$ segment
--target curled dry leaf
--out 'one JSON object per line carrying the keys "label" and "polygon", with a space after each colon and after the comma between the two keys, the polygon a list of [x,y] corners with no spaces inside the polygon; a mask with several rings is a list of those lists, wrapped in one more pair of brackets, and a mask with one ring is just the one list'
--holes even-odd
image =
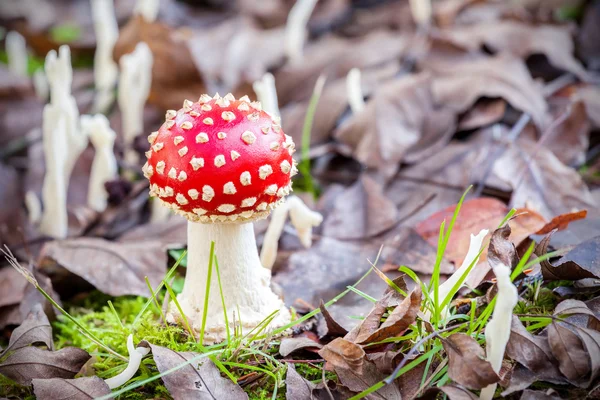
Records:
{"label": "curled dry leaf", "polygon": [[544,391],[524,390],[519,400],[561,400],[561,397],[557,394],[551,389],[546,390],[548,391]]}
{"label": "curled dry leaf", "polygon": [[544,235],[549,233],[553,231],[554,229],[561,230],[567,229],[569,223],[583,219],[587,216],[587,210],[581,210],[563,214],[556,216],[540,229],[536,232],[534,232],[538,235]]}
{"label": "curled dry leaf", "polygon": [[0,269],[0,293],[3,293],[0,297],[0,307],[2,307],[17,304],[24,298],[24,291],[28,283],[14,268],[6,267]]}
{"label": "curled dry leaf", "polygon": [[337,197],[332,210],[327,217],[323,225],[323,235],[343,240],[354,239],[361,239],[375,236],[392,228],[398,221],[397,207],[383,194],[381,185],[364,173],[357,182]]}
{"label": "curled dry leaf", "polygon": [[485,360],[485,355],[484,351],[478,343],[467,334],[457,333],[450,336],[442,342],[444,348],[448,356],[449,363],[448,372],[450,378],[454,381],[470,389],[481,389],[493,383],[497,383],[500,379],[493,369],[490,363]]}
{"label": "curled dry leaf", "polygon": [[400,336],[415,321],[421,305],[422,295],[421,289],[418,285],[389,315],[383,324],[368,336],[366,338],[362,336],[357,336],[356,341],[361,344],[367,344],[377,342],[391,337]]}
{"label": "curled dry leaf", "polygon": [[[600,237],[595,237],[578,245],[558,260],[552,264],[548,261],[543,261],[540,263],[542,272],[544,279],[551,280],[578,280],[588,278],[596,278],[600,277]],[[547,253],[547,248],[551,237],[551,233],[541,241],[536,248],[535,252],[539,256]]]}
{"label": "curled dry leaf", "polygon": [[52,328],[48,319],[43,309],[42,305],[38,303],[33,308],[23,323],[12,332],[8,346],[0,354],[6,354],[10,351],[14,351],[27,346],[39,344],[44,344],[49,350],[53,350]]}
{"label": "curled dry leaf", "polygon": [[559,303],[556,307],[553,314],[556,316],[572,316],[583,317],[582,324],[577,324],[578,326],[591,328],[600,331],[600,318],[583,301],[572,299],[568,299]]}
{"label": "curled dry leaf", "polygon": [[386,312],[391,294],[388,294],[376,302],[371,310],[366,317],[362,320],[360,324],[358,325],[343,338],[349,340],[355,343],[361,343],[368,338],[379,328],[383,314]]}
{"label": "curled dry leaf", "polygon": [[574,332],[561,324],[553,323],[548,328],[548,341],[552,352],[558,361],[559,365],[559,369],[567,379],[572,382],[577,382],[582,380],[590,371],[590,361],[582,342]]}
{"label": "curled dry leaf", "polygon": [[587,115],[584,103],[579,100],[572,100],[565,102],[565,98],[561,96],[554,96],[549,99],[552,117],[554,124],[544,133],[539,142],[552,151],[554,154],[563,164],[571,166],[579,166],[584,164],[586,160],[586,153],[589,147],[590,139],[591,124]]}
{"label": "curled dry leaf", "polygon": [[337,338],[326,345],[319,351],[319,355],[322,357],[335,368],[347,369],[351,369],[359,372],[365,359],[365,352],[360,346],[348,340],[341,338]]}
{"label": "curled dry leaf", "polygon": [[77,400],[94,399],[111,393],[110,389],[103,379],[96,376],[73,379],[52,378],[48,379],[34,379],[32,380],[35,397],[39,400],[51,400],[62,399]]}
{"label": "curled dry leaf", "polygon": [[436,400],[439,394],[443,393],[447,396],[449,400],[476,400],[479,398],[477,396],[468,390],[462,387],[454,385],[447,385],[437,388],[431,388],[426,391],[423,396],[419,397],[418,400]]}
{"label": "curled dry leaf", "polygon": [[286,399],[291,400],[303,400],[312,398],[312,393],[313,389],[315,389],[317,385],[311,382],[303,377],[297,372],[293,363],[287,363],[287,370],[285,382],[286,384]]}
{"label": "curled dry leaf", "polygon": [[[341,383],[353,392],[360,392],[365,390],[376,384],[386,378],[381,372],[380,373],[372,362],[365,360],[362,364],[360,368],[356,369],[348,368],[335,368],[335,371]],[[402,397],[401,393],[398,387],[395,383],[392,383],[383,387],[374,393],[367,396],[366,399],[372,400],[389,399],[401,399]]]}
{"label": "curled dry leaf", "polygon": [[320,348],[324,347],[321,344],[307,337],[299,336],[300,337],[283,338],[280,343],[279,352],[283,357],[286,357],[292,353],[299,350],[312,348],[313,349]]}
{"label": "curled dry leaf", "polygon": [[[242,389],[227,378],[221,376],[219,369],[211,361],[204,357],[162,377],[164,383],[170,394],[175,400],[194,399],[222,399],[241,400],[248,399],[248,395]],[[193,358],[201,355],[200,353],[188,352],[177,352],[157,345],[149,344],[152,350],[152,354],[158,369],[161,373],[176,367]]]}
{"label": "curled dry leaf", "polygon": [[49,351],[34,347],[23,347],[10,354],[0,365],[0,373],[22,385],[30,385],[33,379],[42,379],[57,378],[72,379],[80,370],[90,357],[88,353],[82,349],[71,347],[67,347],[57,351]]}
{"label": "curled dry leaf", "polygon": [[455,129],[455,114],[447,109],[439,106],[432,91],[431,77],[427,74],[405,76],[382,86],[367,103],[365,109],[342,125],[334,134],[337,139],[351,147],[355,158],[368,167],[378,169],[390,178],[397,170],[400,162],[404,160],[414,162],[441,149],[450,139]]}
{"label": "curled dry leaf", "polygon": [[349,332],[339,324],[335,320],[331,315],[325,306],[325,305],[322,299],[319,307],[324,320],[326,324],[326,332],[320,333],[320,337],[326,336],[344,336]]}
{"label": "curled dry leaf", "polygon": [[499,121],[505,115],[507,103],[502,99],[490,99],[484,98],[477,101],[471,109],[461,116],[458,128],[460,130],[469,130],[486,126]]}

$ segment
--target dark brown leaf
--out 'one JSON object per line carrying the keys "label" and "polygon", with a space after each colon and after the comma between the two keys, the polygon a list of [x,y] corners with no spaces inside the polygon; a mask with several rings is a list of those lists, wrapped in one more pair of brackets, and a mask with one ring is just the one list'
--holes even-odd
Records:
{"label": "dark brown leaf", "polygon": [[591,126],[586,111],[584,103],[579,100],[571,100],[559,95],[549,98],[549,103],[551,108],[551,112],[554,123],[550,129],[546,131],[538,143],[542,144],[553,152],[556,157],[565,165],[576,166],[582,165],[586,159],[586,153],[589,147]]}
{"label": "dark brown leaf", "polygon": [[587,210],[581,210],[559,215],[555,217],[550,221],[546,225],[535,233],[539,235],[543,235],[547,234],[551,232],[555,229],[562,230],[566,229],[571,222],[576,221],[583,219],[587,216]]}
{"label": "dark brown leaf", "polygon": [[287,363],[287,372],[285,381],[286,385],[286,399],[291,400],[303,400],[310,399],[312,395],[312,390],[316,388],[317,385],[309,381],[303,377],[297,372],[293,363]]}
{"label": "dark brown leaf", "polygon": [[45,344],[49,350],[53,350],[52,328],[44,311],[42,305],[38,303],[33,308],[21,325],[12,332],[8,346],[4,349],[3,353],[6,354],[10,351],[14,351],[20,348],[36,344]]}
{"label": "dark brown leaf", "polygon": [[71,379],[75,376],[90,357],[88,353],[81,349],[72,347],[67,347],[57,351],[49,351],[34,347],[23,347],[10,354],[0,365],[0,373],[20,384],[25,385],[30,385],[33,379],[41,379],[58,378]]}
{"label": "dark brown leaf", "polygon": [[[172,373],[161,377],[170,394],[175,400],[192,399],[229,399],[234,400],[249,398],[242,388],[232,382],[227,377],[222,377],[219,370],[211,361],[204,357],[194,362],[190,363]],[[153,357],[158,369],[161,373],[178,366],[193,358],[201,355],[200,353],[186,352],[178,352],[156,345],[150,344],[152,351]]]}
{"label": "dark brown leaf", "polygon": [[362,365],[365,360],[365,352],[360,346],[342,338],[337,338],[326,345],[319,351],[319,355],[322,357],[335,368],[350,369],[356,371],[360,371]]}
{"label": "dark brown leaf", "polygon": [[559,362],[559,369],[570,381],[575,382],[581,381],[590,371],[590,361],[588,356],[581,341],[577,335],[569,329],[557,323],[552,323],[548,328],[548,341],[553,354]]}
{"label": "dark brown leaf", "polygon": [[[359,368],[353,368],[335,367],[335,371],[341,383],[353,392],[360,392],[365,390],[386,378],[383,374],[378,371],[374,364],[369,361],[365,360]],[[390,399],[401,399],[402,397],[398,387],[394,384],[386,385],[374,393],[364,398],[372,400]]]}
{"label": "dark brown leaf", "polygon": [[511,269],[517,265],[518,261],[518,257],[516,253],[516,249],[513,243],[508,239],[512,231],[508,223],[502,227],[494,231],[491,237],[488,249],[488,261],[492,267],[501,264],[506,266]]}
{"label": "dark brown leaf", "polygon": [[579,300],[570,299],[566,299],[558,304],[555,309],[553,314],[556,316],[569,316],[574,315],[583,317],[585,322],[582,327],[588,327],[600,331],[600,320],[596,314],[583,302]]}
{"label": "dark brown leaf", "polygon": [[25,287],[29,284],[14,268],[8,267],[0,269],[0,293],[3,293],[0,297],[0,307],[17,304],[23,299]]}
{"label": "dark brown leaf", "polygon": [[421,305],[422,295],[421,289],[418,285],[390,314],[385,321],[379,328],[366,337],[360,335],[356,339],[357,343],[366,344],[380,341],[389,338],[397,336],[401,336],[404,331],[415,321]]}
{"label": "dark brown leaf", "polygon": [[111,391],[107,384],[100,377],[95,376],[91,377],[86,377],[75,379],[63,379],[59,378],[43,379],[33,379],[34,394],[38,400],[55,400],[59,399],[64,400],[81,400],[92,399],[109,394]]}
{"label": "dark brown leaf", "polygon": [[158,240],[151,240],[122,243],[109,241],[97,238],[79,238],[50,242],[43,247],[40,265],[42,269],[52,268],[58,265],[83,278],[104,293],[114,296],[128,295],[149,296],[149,291],[144,279],[146,275],[154,288],[161,281],[164,275],[167,261],[166,247]]}
{"label": "dark brown leaf", "polygon": [[300,337],[283,338],[280,343],[279,352],[283,357],[287,357],[290,354],[296,351],[309,348],[315,349],[324,347],[321,344],[307,337],[299,336]]}
{"label": "dark brown leaf", "polygon": [[501,99],[481,99],[476,102],[474,106],[463,115],[460,119],[458,129],[461,130],[469,130],[487,126],[499,121],[504,115],[506,111],[506,102]]}
{"label": "dark brown leaf", "polygon": [[326,308],[322,299],[320,302],[320,307],[321,314],[325,320],[326,324],[327,331],[320,335],[322,337],[326,335],[331,336],[344,336],[349,332],[345,328],[338,324]]}
{"label": "dark brown leaf", "polygon": [[484,351],[478,343],[472,338],[465,334],[457,333],[450,336],[442,342],[444,348],[448,356],[449,363],[448,370],[449,377],[454,381],[470,389],[481,389],[493,383],[497,383],[500,379],[493,369],[490,363],[485,360],[485,355]]}
{"label": "dark brown leaf", "polygon": [[[599,236],[581,243],[568,253],[552,264],[547,261],[541,262],[542,272],[545,279],[550,280],[560,280],[565,279],[572,280],[576,280],[588,278],[596,278],[600,277],[600,236]],[[546,254],[546,250],[551,236],[547,236],[536,246],[536,254],[541,255]]]}
{"label": "dark brown leaf", "polygon": [[398,215],[396,207],[391,200],[383,194],[381,185],[364,173],[356,183],[339,195],[332,210],[323,223],[323,235],[343,240],[354,239],[362,239],[375,236],[392,228],[398,221]]}
{"label": "dark brown leaf", "polygon": [[477,400],[478,398],[476,395],[464,388],[454,385],[446,385],[439,388],[431,388],[426,391],[424,395],[418,398],[418,400],[436,400],[439,394],[443,393],[447,396],[449,400]]}
{"label": "dark brown leaf", "polygon": [[361,343],[368,338],[375,332],[377,331],[381,324],[381,320],[384,313],[385,313],[388,306],[388,301],[392,294],[388,294],[381,299],[377,301],[367,316],[362,320],[360,324],[346,335],[343,339],[349,340],[355,343]]}

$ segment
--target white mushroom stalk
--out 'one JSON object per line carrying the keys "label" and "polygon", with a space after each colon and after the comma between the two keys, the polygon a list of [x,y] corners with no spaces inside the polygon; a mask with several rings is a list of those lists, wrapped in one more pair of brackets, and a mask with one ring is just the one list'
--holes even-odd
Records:
{"label": "white mushroom stalk", "polygon": [[53,50],[48,53],[45,64],[45,69],[49,84],[51,96],[50,103],[45,106],[43,116],[43,144],[45,157],[46,169],[42,191],[44,210],[40,225],[40,232],[56,238],[66,238],[67,228],[66,194],[70,176],[76,161],[87,145],[89,139],[79,130],[79,113],[75,100],[71,94],[72,71],[69,46],[61,46],[58,54]]}
{"label": "white mushroom stalk", "polygon": [[[511,273],[511,269],[506,265],[499,262],[492,266],[493,270],[497,280],[497,285],[498,291],[493,314],[485,329],[486,347],[487,359],[496,373],[500,372],[505,351],[511,332],[511,323],[513,311],[518,301],[518,290],[512,282],[510,277]],[[480,398],[483,400],[491,400],[494,396],[497,384],[493,384],[486,387],[481,391]]]}
{"label": "white mushroom stalk", "polygon": [[346,82],[346,86],[348,101],[353,114],[357,114],[361,112],[365,107],[365,103],[361,86],[361,74],[359,68],[352,68],[347,75]]}
{"label": "white mushroom stalk", "polygon": [[97,212],[101,212],[105,210],[107,206],[108,193],[105,188],[105,182],[115,179],[118,175],[118,171],[117,162],[113,151],[116,135],[114,131],[110,128],[108,119],[103,114],[97,114],[93,116],[85,115],[81,116],[81,125],[82,131],[88,135],[95,149],[95,154],[91,170],[88,191],[88,206]]}
{"label": "white mushroom stalk", "polygon": [[22,35],[15,31],[9,31],[6,36],[5,42],[8,59],[8,67],[11,72],[18,76],[27,77],[28,56],[26,42]]}
{"label": "white mushroom stalk", "polygon": [[[461,266],[444,282],[438,287],[438,298],[441,303],[449,294],[451,294],[454,287],[461,279],[464,283],[467,279],[470,272],[468,270],[471,264],[476,265],[479,259],[479,255],[483,241],[489,230],[483,229],[476,235],[470,234],[470,243],[469,248]],[[444,318],[448,315],[448,305],[440,312],[441,317]],[[431,314],[428,310],[424,315],[429,320]]]}
{"label": "white mushroom stalk", "polygon": [[134,9],[134,15],[141,15],[145,21],[150,23],[156,20],[158,15],[160,4],[160,0],[137,0]]}
{"label": "white mushroom stalk", "polygon": [[411,13],[416,24],[420,27],[424,27],[428,26],[431,22],[432,13],[432,9],[431,0],[409,0],[410,7]]}
{"label": "white mushroom stalk", "polygon": [[276,89],[274,76],[270,73],[265,73],[261,79],[254,82],[253,85],[253,89],[257,96],[258,100],[262,105],[264,110],[275,117],[280,117],[280,111],[278,105],[278,99]]}
{"label": "white mushroom stalk", "polygon": [[93,108],[94,112],[103,113],[109,109],[114,100],[114,88],[116,84],[118,76],[118,67],[112,56],[114,46],[118,38],[118,27],[115,15],[113,1],[101,0],[91,0],[92,14],[96,39],[96,51],[94,57],[94,76],[96,91]]}
{"label": "white mushroom stalk", "polygon": [[153,56],[147,43],[141,42],[136,45],[135,49],[132,53],[122,56],[119,62],[121,69],[121,74],[119,79],[118,102],[122,113],[123,127],[123,133],[126,150],[125,155],[125,161],[133,165],[137,164],[138,158],[132,147],[133,142],[136,136],[142,133],[143,129],[143,114],[144,106],[150,92],[152,77]]}
{"label": "white mushroom stalk", "polygon": [[318,0],[297,0],[289,13],[285,29],[285,52],[288,58],[291,63],[296,63],[301,61],[303,56],[303,50],[307,35],[307,26],[308,22]]}
{"label": "white mushroom stalk", "polygon": [[285,202],[273,211],[270,223],[265,235],[260,255],[261,263],[265,268],[272,269],[275,262],[278,248],[278,242],[284,228],[285,222],[289,213],[291,222],[298,234],[300,241],[305,248],[309,248],[312,244],[312,231],[313,227],[319,226],[323,219],[321,214],[311,210],[298,196],[290,196]]}
{"label": "white mushroom stalk", "polygon": [[114,389],[123,385],[131,379],[135,375],[139,368],[142,360],[149,352],[151,348],[141,347],[134,347],[133,336],[131,333],[127,339],[127,347],[129,354],[129,361],[127,367],[119,374],[111,378],[105,380],[105,382],[110,389]]}
{"label": "white mushroom stalk", "polygon": [[25,205],[27,210],[28,216],[29,221],[33,224],[37,224],[40,220],[42,215],[42,210],[40,201],[38,197],[34,191],[28,190],[25,195]]}
{"label": "white mushroom stalk", "polygon": [[49,87],[47,79],[43,68],[38,68],[33,74],[32,79],[35,92],[38,98],[43,101],[47,101],[50,94],[49,91]]}

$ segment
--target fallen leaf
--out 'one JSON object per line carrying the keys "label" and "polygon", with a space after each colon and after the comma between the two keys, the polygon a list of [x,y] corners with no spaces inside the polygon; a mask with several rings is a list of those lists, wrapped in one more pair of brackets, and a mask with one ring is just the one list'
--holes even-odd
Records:
{"label": "fallen leaf", "polygon": [[441,31],[442,37],[449,41],[470,51],[480,50],[484,45],[493,52],[504,53],[509,53],[519,58],[525,59],[529,56],[535,54],[544,54],[554,67],[570,72],[584,80],[588,79],[588,75],[584,68],[573,55],[574,47],[570,28],[565,26],[535,25],[508,20],[488,22],[463,26],[457,26]]}
{"label": "fallen leaf", "polygon": [[66,347],[57,351],[49,351],[34,347],[23,347],[10,354],[0,365],[0,373],[22,385],[31,385],[32,379],[39,379],[58,378],[71,379],[75,376],[90,357],[88,353],[81,349],[72,347]]}
{"label": "fallen leaf", "polygon": [[344,339],[349,340],[355,343],[361,344],[375,332],[379,328],[383,314],[387,311],[388,301],[391,296],[389,294],[376,302],[371,310],[358,326],[357,326],[344,337]]}
{"label": "fallen leaf", "polygon": [[[540,262],[542,272],[544,279],[551,280],[576,280],[588,278],[596,278],[600,277],[600,235],[582,243],[574,248],[554,263],[547,261]],[[546,254],[547,247],[551,236],[547,235],[538,245],[535,251],[538,256]]]}
{"label": "fallen leaf", "polygon": [[571,166],[579,166],[584,164],[586,160],[586,155],[590,142],[590,137],[591,125],[583,101],[579,100],[566,101],[562,96],[553,96],[548,100],[551,110],[551,112],[554,123],[548,130],[544,132],[538,143],[551,150],[554,154],[563,164]]}
{"label": "fallen leaf", "polygon": [[484,98],[477,101],[472,108],[468,110],[465,114],[461,116],[459,121],[458,130],[469,130],[487,126],[499,121],[504,115],[506,111],[506,102],[501,99],[488,99]]}
{"label": "fallen leaf", "polygon": [[309,381],[303,377],[297,372],[293,363],[287,363],[287,370],[285,382],[286,386],[286,399],[291,400],[303,400],[312,398],[312,393],[313,389],[315,389],[317,385]]}
{"label": "fallen leaf", "polygon": [[497,56],[462,60],[447,60],[428,64],[426,68],[433,71],[432,90],[433,98],[436,104],[444,105],[458,114],[464,112],[472,107],[479,98],[502,98],[515,108],[529,114],[538,127],[544,127],[548,122],[548,107],[540,86],[535,83],[529,73],[523,61],[507,54],[502,54]]}
{"label": "fallen leaf", "polygon": [[556,323],[552,323],[548,328],[548,340],[552,353],[558,361],[560,370],[571,382],[575,382],[579,381],[587,375],[590,371],[590,361],[585,349],[578,336],[568,328]]}
{"label": "fallen leaf", "polygon": [[42,306],[40,303],[36,304],[22,324],[12,332],[8,346],[0,354],[6,354],[10,351],[14,351],[27,346],[38,344],[45,344],[49,350],[53,350],[52,328],[44,311]]}
{"label": "fallen leaf", "polygon": [[571,222],[576,221],[583,219],[587,216],[587,210],[580,210],[559,215],[553,218],[545,225],[534,234],[540,235],[544,235],[549,233],[556,229],[558,230],[562,230],[566,229]]}
{"label": "fallen leaf", "polygon": [[[400,350],[396,351],[390,350],[387,351],[380,351],[367,354],[368,360],[374,363],[378,371],[384,374],[390,375],[405,356]],[[409,372],[419,369],[417,367]],[[398,378],[400,379],[405,375],[402,375]],[[402,385],[400,385],[400,389],[403,390]]]}
{"label": "fallen leaf", "polygon": [[377,342],[392,337],[401,336],[404,331],[415,321],[421,305],[422,295],[421,289],[418,285],[389,315],[383,324],[382,324],[373,332],[368,337],[361,336],[357,337],[356,341],[361,344],[367,344]]}
{"label": "fallen leaf", "polygon": [[299,336],[298,337],[284,338],[281,341],[279,349],[279,353],[284,357],[286,357],[292,353],[299,350],[310,348],[316,349],[324,347],[319,343],[307,337]]}
{"label": "fallen leaf", "polygon": [[107,384],[100,377],[94,376],[74,379],[63,379],[59,378],[41,379],[33,379],[34,394],[38,400],[54,400],[61,399],[78,400],[93,399],[112,393]]}
{"label": "fallen leaf", "polygon": [[596,204],[593,198],[578,172],[566,166],[549,150],[525,138],[521,139],[509,146],[506,152],[494,163],[493,172],[497,177],[511,186],[513,190],[510,205],[517,208],[522,207],[534,209],[546,218],[551,218],[557,215],[577,209],[595,208]]}
{"label": "fallen leaf", "polygon": [[156,287],[163,278],[166,269],[167,261],[166,249],[159,240],[151,240],[122,243],[109,241],[97,238],[78,238],[47,243],[42,250],[40,258],[40,270],[52,269],[56,266],[61,266],[74,274],[83,278],[104,293],[114,296],[128,295],[149,296],[148,288],[144,278],[147,276],[152,286]]}
{"label": "fallen leaf", "polygon": [[572,299],[566,299],[559,303],[555,308],[553,314],[556,316],[579,316],[584,317],[584,323],[583,327],[588,327],[600,331],[600,319],[583,301]]}
{"label": "fallen leaf", "polygon": [[323,235],[343,240],[356,239],[362,239],[375,236],[392,228],[399,221],[396,206],[383,194],[381,185],[364,173],[357,182],[337,197],[332,210],[323,223]]}
{"label": "fallen leaf", "polygon": [[[192,399],[248,399],[248,395],[242,389],[227,378],[221,376],[219,369],[208,358],[201,358],[161,378],[170,394],[175,400]],[[152,354],[158,369],[161,373],[176,367],[193,358],[201,355],[200,353],[188,352],[177,352],[157,345],[149,344],[152,350]]]}
{"label": "fallen leaf", "polygon": [[0,293],[3,293],[0,297],[0,307],[17,304],[23,299],[25,289],[28,283],[13,267],[0,268]]}
{"label": "fallen leaf", "polygon": [[344,336],[349,332],[345,328],[338,324],[335,320],[331,315],[325,306],[325,305],[322,299],[319,307],[324,320],[326,324],[326,331],[318,334],[320,337],[329,336]]}
{"label": "fallen leaf", "polygon": [[488,247],[488,261],[492,267],[501,264],[506,266],[512,270],[518,263],[518,257],[515,246],[509,239],[511,232],[511,228],[509,224],[505,224],[505,225],[495,230],[492,235]]}
{"label": "fallen leaf", "polygon": [[359,372],[365,359],[365,352],[360,346],[348,340],[341,338],[337,338],[326,345],[319,351],[319,355],[335,368],[347,369],[351,369]]}
{"label": "fallen leaf", "polygon": [[448,375],[454,381],[470,389],[481,389],[493,383],[497,383],[500,379],[493,369],[490,363],[485,360],[485,352],[475,340],[466,334],[457,333],[451,335],[442,342],[444,348],[448,356]]}
{"label": "fallen leaf", "polygon": [[443,393],[447,396],[449,400],[476,400],[479,398],[477,396],[468,390],[459,386],[453,385],[447,385],[437,388],[430,388],[426,391],[424,395],[418,398],[420,400],[436,400],[439,394]]}
{"label": "fallen leaf", "polygon": [[[365,360],[359,368],[354,368],[336,367],[335,371],[341,383],[353,392],[360,392],[367,389],[386,378],[383,374],[378,371],[374,364],[369,361]],[[372,400],[377,399],[402,399],[401,393],[395,383],[384,386],[372,394],[364,398]]]}
{"label": "fallen leaf", "polygon": [[378,169],[390,178],[397,170],[401,161],[415,162],[428,155],[434,154],[448,142],[455,129],[455,114],[447,109],[439,106],[432,92],[432,80],[428,73],[417,75],[408,75],[381,86],[367,103],[363,111],[355,115],[338,129],[334,134],[335,138],[352,148],[354,158],[369,167]]}

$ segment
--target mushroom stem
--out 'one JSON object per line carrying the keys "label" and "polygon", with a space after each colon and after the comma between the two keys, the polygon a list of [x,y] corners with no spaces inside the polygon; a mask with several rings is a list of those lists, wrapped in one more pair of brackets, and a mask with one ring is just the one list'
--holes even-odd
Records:
{"label": "mushroom stem", "polygon": [[362,91],[361,84],[361,74],[359,68],[352,68],[347,75],[346,83],[347,95],[349,104],[353,114],[357,114],[363,110],[365,106],[365,103]]}
{"label": "mushroom stem", "polygon": [[259,101],[262,105],[264,110],[269,113],[274,117],[280,117],[280,112],[279,108],[274,76],[270,73],[265,73],[261,78],[253,83],[253,89],[257,96]]}
{"label": "mushroom stem", "polygon": [[304,44],[307,36],[307,25],[311,15],[316,5],[317,0],[298,0],[289,12],[285,29],[285,51],[288,58],[291,63],[296,63],[302,61]]}
{"label": "mushroom stem", "polygon": [[7,32],[6,39],[6,50],[8,57],[8,66],[10,71],[18,76],[27,77],[28,56],[25,39],[22,35],[15,31]]}
{"label": "mushroom stem", "polygon": [[32,77],[32,80],[35,92],[38,98],[44,102],[48,100],[49,94],[49,87],[44,70],[42,68],[38,68],[34,73]]}
{"label": "mushroom stem", "polygon": [[158,15],[159,10],[160,6],[160,0],[137,0],[134,9],[134,15],[141,15],[146,22],[151,23],[155,21]]}
{"label": "mushroom stem", "polygon": [[132,165],[136,165],[138,161],[137,153],[131,148],[135,137],[143,131],[143,112],[145,103],[149,95],[152,78],[152,73],[153,57],[149,47],[146,43],[141,42],[136,45],[135,49],[132,53],[122,56],[119,62],[121,69],[121,74],[119,80],[118,103],[122,112],[124,141],[126,148],[125,158],[126,162]]}
{"label": "mushroom stem", "polygon": [[40,201],[38,197],[34,191],[28,190],[25,195],[25,203],[28,215],[29,220],[32,224],[36,225],[40,221],[42,214],[42,210]]}
{"label": "mushroom stem", "polygon": [[[178,300],[190,324],[197,333],[201,330],[210,256],[210,243],[215,241],[215,254],[218,259],[221,284],[229,325],[233,326],[234,322],[242,327],[242,332],[247,333],[258,325],[273,312],[280,310],[268,328],[281,327],[290,321],[290,315],[282,300],[270,288],[271,273],[260,264],[252,223],[207,224],[188,222],[188,257],[186,277],[183,292],[178,296]],[[223,341],[227,336],[220,290],[216,273],[212,272],[204,338],[206,344]],[[169,322],[182,321],[175,307],[170,307]]]}
{"label": "mushroom stem", "polygon": [[432,9],[431,0],[409,0],[409,2],[411,13],[415,22],[419,27],[423,27],[429,25],[431,21],[432,13]]}
{"label": "mushroom stem", "polygon": [[82,130],[88,134],[95,149],[95,156],[92,165],[88,190],[88,205],[96,211],[102,212],[106,209],[107,205],[108,194],[104,186],[105,182],[109,181],[117,177],[117,162],[113,150],[116,135],[114,131],[110,128],[108,119],[103,114],[98,114],[93,116],[85,115],[81,116],[81,122]]}
{"label": "mushroom stem", "polygon": [[97,45],[94,57],[94,77],[96,89],[96,94],[94,100],[93,110],[97,113],[102,113],[106,112],[114,101],[114,94],[113,89],[117,81],[118,73],[118,67],[112,56],[114,46],[118,38],[118,27],[115,15],[113,2],[104,0],[91,0],[92,12],[94,23],[94,28],[97,40]]}
{"label": "mushroom stem", "polygon": [[150,349],[145,347],[134,347],[133,336],[131,333],[127,339],[127,346],[129,354],[129,361],[127,367],[119,374],[111,378],[105,380],[105,382],[110,389],[114,389],[128,382],[135,374],[138,370],[141,363],[142,358],[149,353]]}

